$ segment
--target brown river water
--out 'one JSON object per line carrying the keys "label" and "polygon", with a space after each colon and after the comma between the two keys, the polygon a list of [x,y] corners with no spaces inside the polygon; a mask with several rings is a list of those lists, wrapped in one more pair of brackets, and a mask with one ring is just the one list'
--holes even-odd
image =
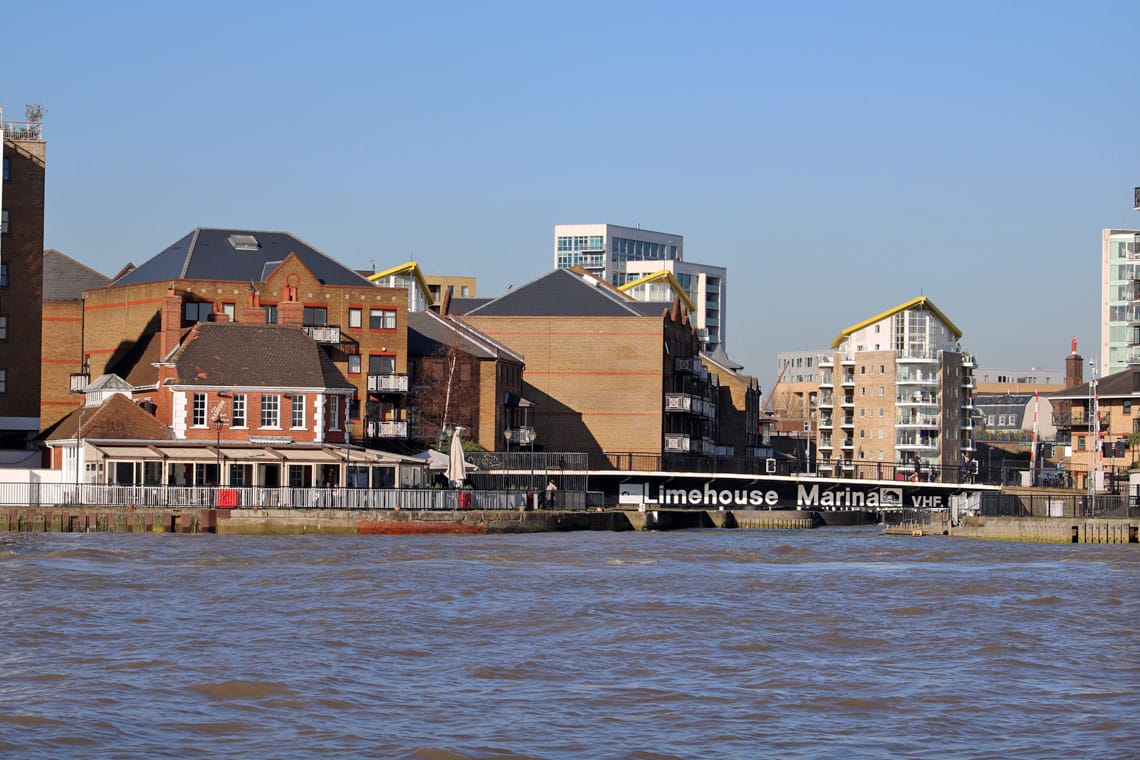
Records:
{"label": "brown river water", "polygon": [[1140,758],[1140,553],[1135,546],[1012,544],[937,537],[884,537],[873,529],[825,529],[809,531],[701,531],[468,536],[272,537],[0,533],[0,757],[355,758]]}

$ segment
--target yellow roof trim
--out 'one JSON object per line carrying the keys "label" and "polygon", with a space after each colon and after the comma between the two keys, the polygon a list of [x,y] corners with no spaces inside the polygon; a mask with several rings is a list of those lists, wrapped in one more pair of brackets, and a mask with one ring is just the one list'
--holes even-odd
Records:
{"label": "yellow roof trim", "polygon": [[961,338],[962,332],[955,324],[925,296],[921,296],[913,299],[847,328],[840,333],[830,346],[837,349],[844,339],[864,328],[898,313],[916,306],[921,306],[933,312],[954,334],[957,339]]}
{"label": "yellow roof trim", "polygon": [[625,292],[638,286],[660,280],[665,280],[671,287],[681,298],[683,302],[690,312],[694,312],[697,308],[684,289],[669,270],[660,270],[660,271],[647,275],[617,287],[620,291]]}
{"label": "yellow roof trim", "polygon": [[428,305],[434,305],[434,301],[430,289],[427,284],[417,263],[413,260],[370,275],[366,278],[370,281],[376,282],[389,276],[398,275],[410,275],[417,283]]}

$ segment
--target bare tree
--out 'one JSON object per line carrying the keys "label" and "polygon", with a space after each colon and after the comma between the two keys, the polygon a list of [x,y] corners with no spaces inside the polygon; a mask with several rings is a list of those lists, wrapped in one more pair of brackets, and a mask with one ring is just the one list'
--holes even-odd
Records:
{"label": "bare tree", "polygon": [[454,346],[441,346],[433,355],[421,358],[416,364],[409,401],[418,422],[415,435],[423,441],[436,440],[440,431],[446,430],[448,426],[461,426],[473,431],[478,417],[478,360]]}

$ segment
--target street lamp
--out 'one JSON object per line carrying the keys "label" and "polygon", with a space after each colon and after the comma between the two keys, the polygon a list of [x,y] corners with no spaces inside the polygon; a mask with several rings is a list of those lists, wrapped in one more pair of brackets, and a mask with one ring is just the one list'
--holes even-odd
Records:
{"label": "street lamp", "polygon": [[225,419],[224,411],[225,407],[225,398],[229,398],[231,394],[224,392],[218,392],[217,395],[220,400],[214,410],[213,416],[213,420],[216,430],[216,485],[219,489],[222,484],[222,457],[220,445],[220,435]]}
{"label": "street lamp", "polygon": [[345,488],[351,486],[350,480],[351,474],[351,435],[352,421],[347,418],[344,425],[345,429],[344,433],[345,435],[346,455]]}
{"label": "street lamp", "polygon": [[535,492],[534,479],[535,466],[534,461],[534,444],[536,437],[536,432],[532,427],[529,432],[530,452],[530,490]]}
{"label": "street lamp", "polygon": [[1089,363],[1091,376],[1089,384],[1089,397],[1088,406],[1089,410],[1088,427],[1091,442],[1089,452],[1089,463],[1087,479],[1089,517],[1095,516],[1096,491],[1097,487],[1096,478],[1098,465],[1099,441],[1099,417],[1096,390],[1097,385],[1095,360],[1090,359]]}
{"label": "street lamp", "polygon": [[70,374],[70,393],[83,395],[79,409],[78,424],[76,432],[75,461],[75,478],[77,503],[81,503],[80,491],[81,487],[81,462],[83,422],[83,416],[86,404],[86,389],[90,379],[88,361],[85,356],[81,372]]}

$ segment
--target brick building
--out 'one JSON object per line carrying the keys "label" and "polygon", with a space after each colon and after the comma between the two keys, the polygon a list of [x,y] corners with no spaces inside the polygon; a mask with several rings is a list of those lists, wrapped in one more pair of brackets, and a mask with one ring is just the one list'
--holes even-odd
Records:
{"label": "brick building", "polygon": [[197,228],[146,262],[105,286],[84,292],[83,339],[73,358],[77,365],[86,360],[93,376],[114,372],[137,388],[145,384],[143,367],[149,362],[163,360],[177,345],[177,332],[162,327],[178,323],[180,330],[200,322],[214,321],[301,326],[355,388],[350,404],[354,440],[393,445],[407,437],[407,290],[375,286],[362,276],[288,233],[225,229]]}
{"label": "brick building", "polygon": [[601,453],[730,455],[733,449],[721,443],[717,380],[700,361],[698,337],[678,299],[670,308],[638,301],[582,270],[559,269],[486,303],[474,300],[461,305],[471,307],[461,319],[517,353],[527,362],[522,394],[532,407],[535,445],[548,450]]}
{"label": "brick building", "polygon": [[199,323],[182,328],[177,293],[165,296],[160,342],[173,341],[175,347],[156,362],[141,354],[133,364],[123,360],[119,366],[134,378],[132,382],[108,373],[87,386],[84,407],[65,418],[48,437],[54,467],[85,474],[83,483],[139,486],[263,488],[305,489],[323,485],[386,489],[401,481],[396,470],[402,464],[422,470],[421,463],[388,454],[348,447],[348,404],[357,390],[334,365],[327,352],[298,325]]}
{"label": "brick building", "polygon": [[55,250],[43,251],[43,323],[47,328],[42,333],[42,361],[40,423],[43,429],[48,429],[82,402],[70,388],[70,375],[83,372],[82,357],[79,349],[83,339],[83,304],[82,293],[87,290],[105,286],[111,279]]}
{"label": "brick building", "polygon": [[460,320],[446,314],[451,296],[444,290],[441,314],[431,311],[410,313],[408,345],[412,397],[410,404],[416,417],[412,437],[427,442],[436,440],[440,430],[448,426],[461,426],[467,429],[464,436],[488,450],[503,450],[506,444],[504,430],[513,429],[515,441],[525,443],[530,432],[527,419],[517,412],[523,393],[522,382],[524,363],[520,355]]}
{"label": "brick building", "polygon": [[5,122],[0,111],[3,176],[0,185],[0,449],[27,449],[40,428],[42,299],[46,156],[46,147],[40,122]]}

